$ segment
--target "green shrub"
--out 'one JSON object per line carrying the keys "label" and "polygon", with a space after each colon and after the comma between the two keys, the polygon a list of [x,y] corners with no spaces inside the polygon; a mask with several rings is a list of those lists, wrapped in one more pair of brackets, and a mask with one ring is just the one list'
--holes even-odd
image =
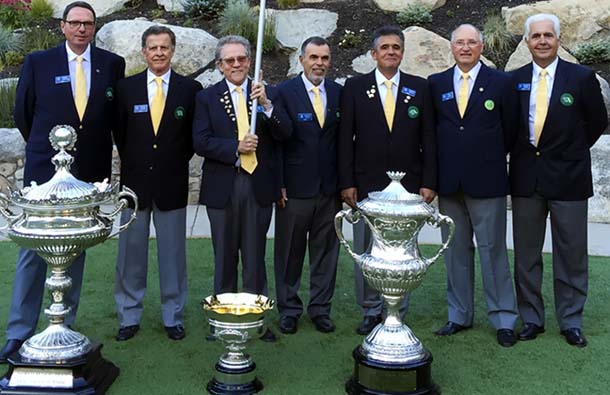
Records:
{"label": "green shrub", "polygon": [[398,12],[396,19],[398,24],[405,27],[416,25],[423,25],[432,22],[432,15],[429,10],[425,7],[419,4],[411,4],[402,11]]}
{"label": "green shrub", "polygon": [[46,0],[31,0],[30,11],[28,15],[29,20],[34,23],[43,23],[49,20],[53,17],[53,6]]}
{"label": "green shrub", "polygon": [[[258,7],[251,8],[246,0],[229,0],[224,10],[218,20],[218,26],[221,35],[239,35],[245,37],[254,46],[257,40],[258,22]],[[263,53],[269,53],[276,49],[276,22],[275,18],[271,16],[266,18],[263,36]]]}
{"label": "green shrub", "polygon": [[13,113],[14,105],[16,98],[16,82],[4,82],[0,84],[0,127],[5,128],[14,128],[15,126],[13,117]]}
{"label": "green shrub", "polygon": [[364,37],[365,29],[361,29],[357,32],[346,29],[340,40],[338,45],[344,48],[352,48],[359,47],[364,41]]}
{"label": "green shrub", "polygon": [[29,11],[30,0],[0,0],[0,24],[1,24],[10,29],[16,29],[25,26],[27,23],[27,15]]}
{"label": "green shrub", "polygon": [[25,56],[23,53],[16,51],[8,51],[5,55],[5,60],[4,62],[5,66],[14,67],[21,65],[24,61]]}
{"label": "green shrub", "polygon": [[300,1],[298,0],[277,0],[278,7],[281,9],[294,8],[295,8],[299,5]]}
{"label": "green shrub", "polygon": [[508,54],[513,48],[515,41],[513,35],[509,32],[501,15],[497,13],[492,13],[485,20],[483,28],[483,32],[486,50],[500,56],[504,54]]}
{"label": "green shrub", "polygon": [[47,29],[39,27],[33,27],[26,30],[24,34],[24,52],[27,53],[40,50],[45,50],[57,46],[61,39],[55,31],[51,29]]}
{"label": "green shrub", "polygon": [[604,39],[593,39],[585,42],[577,46],[574,55],[581,64],[594,64],[610,62],[610,38]]}
{"label": "green shrub", "polygon": [[20,49],[20,40],[15,36],[11,30],[4,28],[0,23],[0,59],[6,66],[6,54],[10,51],[16,51]]}
{"label": "green shrub", "polygon": [[195,20],[200,19],[209,20],[216,19],[222,13],[225,8],[226,0],[184,0],[183,5],[186,13],[188,17]]}

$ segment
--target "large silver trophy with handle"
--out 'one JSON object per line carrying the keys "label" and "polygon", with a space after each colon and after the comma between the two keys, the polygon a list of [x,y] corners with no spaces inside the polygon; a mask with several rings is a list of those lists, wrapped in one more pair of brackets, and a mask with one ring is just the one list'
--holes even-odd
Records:
{"label": "large silver trophy with handle", "polygon": [[[74,147],[77,135],[73,127],[62,125],[54,127],[49,138],[54,149],[59,151],[52,159],[56,172],[48,182],[38,186],[35,182],[21,190],[11,192],[8,196],[0,193],[0,215],[8,221],[8,237],[21,247],[35,251],[50,266],[51,274],[46,281],[46,287],[50,294],[52,304],[44,311],[49,319],[49,325],[45,330],[26,340],[17,353],[9,357],[10,366],[8,372],[0,382],[0,393],[46,393],[51,389],[58,393],[103,393],[118,375],[118,368],[102,358],[100,353],[101,345],[92,342],[84,335],[65,325],[65,318],[71,308],[64,303],[64,296],[72,286],[72,280],[67,274],[67,270],[74,260],[88,248],[103,242],[128,227],[137,212],[137,196],[125,186],[121,192],[117,183],[110,184],[106,181],[92,184],[78,180],[69,171],[74,158],[66,151]],[[115,217],[129,205],[130,200],[135,207],[134,215],[113,234],[112,230]],[[100,205],[114,205],[110,212],[102,212]],[[18,215],[9,210],[11,206],[22,209]]]}
{"label": "large silver trophy with handle", "polygon": [[[357,208],[340,211],[335,218],[335,227],[339,240],[362,271],[364,278],[371,287],[379,291],[384,299],[387,315],[384,321],[373,329],[360,345],[354,350],[355,372],[346,385],[348,394],[391,394],[396,395],[437,393],[438,389],[432,382],[430,372],[432,357],[408,326],[399,317],[399,306],[406,293],[416,289],[421,283],[428,269],[447,248],[453,234],[454,224],[451,218],[440,214],[434,207],[425,203],[419,195],[409,193],[400,182],[405,173],[388,172],[391,182],[383,191],[370,193],[369,197],[358,203]],[[449,237],[432,258],[421,257],[417,240],[419,232],[426,223],[437,227],[444,223],[449,227]],[[342,231],[343,219],[353,224],[361,220],[370,228],[372,235],[371,252],[360,255],[353,252]]]}

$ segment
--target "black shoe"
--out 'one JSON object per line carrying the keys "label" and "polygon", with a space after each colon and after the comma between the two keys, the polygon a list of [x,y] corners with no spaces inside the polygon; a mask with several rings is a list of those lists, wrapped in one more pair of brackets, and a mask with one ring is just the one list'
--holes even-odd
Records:
{"label": "black shoe", "polygon": [[536,338],[538,334],[541,334],[545,332],[544,327],[536,325],[532,323],[525,323],[522,329],[518,335],[518,339],[522,341],[532,340]]}
{"label": "black shoe", "polygon": [[23,340],[15,339],[9,339],[4,346],[0,351],[0,364],[6,363],[7,362],[7,358],[14,353],[20,348],[24,341]]}
{"label": "black shoe", "polygon": [[273,332],[269,329],[267,329],[267,330],[260,338],[262,341],[267,342],[276,342],[277,340],[277,338]]}
{"label": "black shoe", "polygon": [[173,340],[180,340],[184,339],[186,335],[184,327],[180,324],[178,324],[178,325],[170,327],[165,327],[168,337],[169,338]]}
{"label": "black shoe", "polygon": [[573,345],[579,347],[583,347],[587,346],[587,341],[582,332],[581,328],[571,328],[561,331],[561,333],[565,338],[568,344]]}
{"label": "black shoe", "polygon": [[130,339],[135,336],[139,329],[140,329],[139,325],[135,324],[137,325],[133,325],[119,328],[116,338],[117,341],[125,341]]}
{"label": "black shoe", "polygon": [[438,336],[450,336],[467,329],[469,329],[473,326],[465,326],[449,321],[444,326],[434,333]]}
{"label": "black shoe", "polygon": [[325,315],[321,315],[323,316],[317,316],[311,319],[317,331],[324,333],[329,333],[334,331],[335,330],[335,326],[331,319],[327,316]]}
{"label": "black shoe", "polygon": [[280,318],[280,322],[279,326],[280,332],[281,332],[285,334],[293,334],[297,332],[298,328],[297,323],[298,321],[296,317],[288,316],[284,316]]}
{"label": "black shoe", "polygon": [[513,330],[509,329],[501,329],[497,330],[497,343],[504,347],[511,347],[516,344],[517,340],[516,336]]}
{"label": "black shoe", "polygon": [[357,327],[356,332],[361,335],[368,335],[378,324],[382,322],[382,319],[380,315],[374,316],[370,316],[366,315],[363,319],[360,325]]}

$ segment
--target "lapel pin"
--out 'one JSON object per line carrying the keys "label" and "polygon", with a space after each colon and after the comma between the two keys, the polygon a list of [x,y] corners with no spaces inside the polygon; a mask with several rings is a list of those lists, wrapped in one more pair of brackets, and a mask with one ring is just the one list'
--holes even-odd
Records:
{"label": "lapel pin", "polygon": [[483,92],[484,90],[484,88],[483,87],[479,87],[479,92]]}

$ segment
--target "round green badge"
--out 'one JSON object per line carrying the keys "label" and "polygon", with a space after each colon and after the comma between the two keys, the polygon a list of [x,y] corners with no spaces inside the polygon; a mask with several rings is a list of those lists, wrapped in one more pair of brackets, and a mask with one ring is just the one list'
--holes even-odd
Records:
{"label": "round green badge", "polygon": [[562,105],[567,106],[572,106],[574,102],[574,99],[572,95],[568,93],[563,93],[560,97],[560,101]]}
{"label": "round green badge", "polygon": [[409,106],[407,112],[409,117],[413,119],[417,118],[419,116],[420,112],[419,108],[416,106]]}
{"label": "round green badge", "polygon": [[484,106],[488,111],[492,111],[495,107],[495,104],[493,100],[489,99],[484,102]]}
{"label": "round green badge", "polygon": [[185,109],[181,106],[179,106],[175,109],[174,114],[175,118],[179,120],[180,119],[184,118],[185,114]]}
{"label": "round green badge", "polygon": [[108,87],[105,91],[105,98],[106,96],[107,100],[112,101],[114,97],[113,87]]}

